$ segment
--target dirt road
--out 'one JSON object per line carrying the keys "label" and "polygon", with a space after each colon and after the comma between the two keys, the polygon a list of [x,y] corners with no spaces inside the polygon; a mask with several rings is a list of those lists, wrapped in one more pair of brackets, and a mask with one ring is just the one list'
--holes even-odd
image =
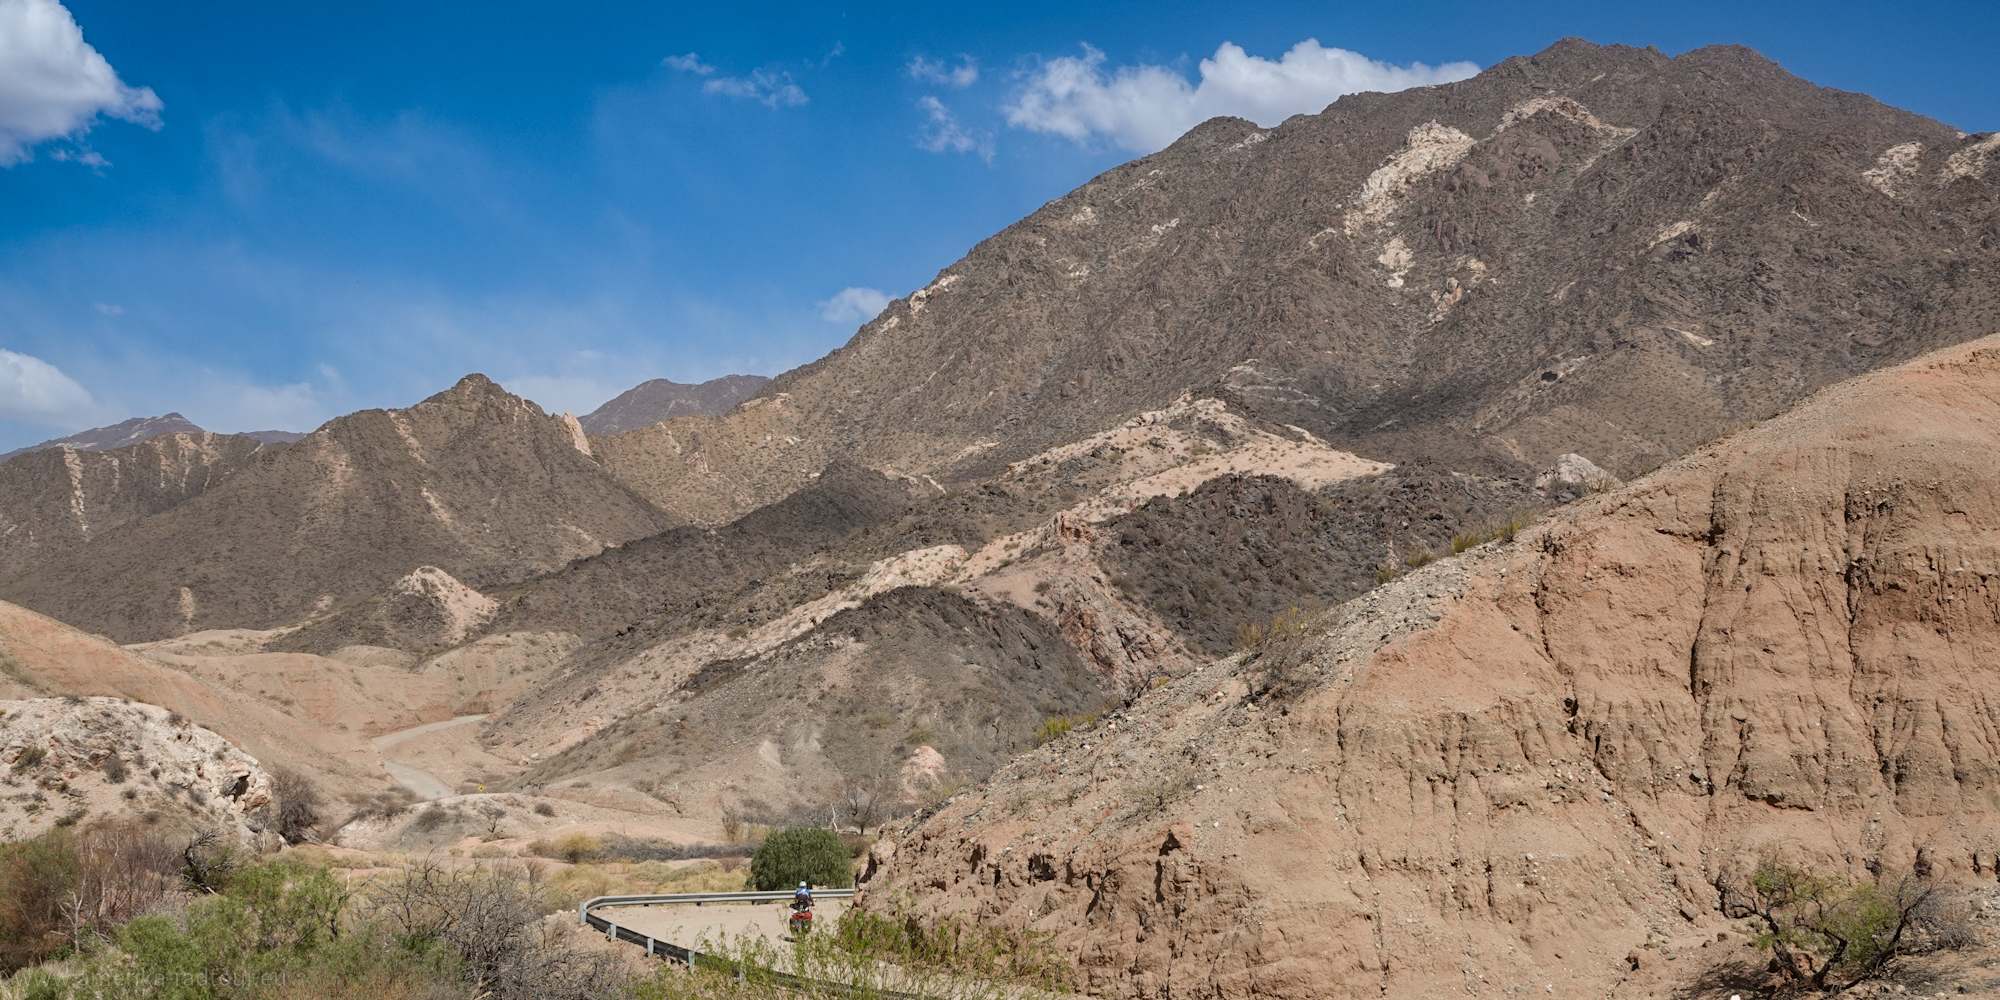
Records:
{"label": "dirt road", "polygon": [[372,741],[382,756],[384,766],[390,775],[424,799],[434,799],[453,794],[452,790],[436,777],[419,768],[391,759],[388,749],[410,738],[432,732],[482,720],[488,716],[481,714],[464,716],[423,725],[377,737]]}

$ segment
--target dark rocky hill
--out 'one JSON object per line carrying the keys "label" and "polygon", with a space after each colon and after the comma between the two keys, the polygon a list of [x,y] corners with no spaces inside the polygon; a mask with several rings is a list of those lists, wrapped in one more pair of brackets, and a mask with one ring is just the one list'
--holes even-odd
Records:
{"label": "dark rocky hill", "polygon": [[102,450],[73,445],[23,452],[0,464],[0,579],[9,578],[33,566],[73,551],[131,521],[168,510],[208,490],[269,452],[272,446],[247,436],[214,434],[197,429],[191,432],[173,431],[148,437],[140,443]]}
{"label": "dark rocky hill", "polygon": [[1564,452],[1582,453],[1620,476],[1653,466],[1727,429],[1764,417],[1828,383],[1989,332],[2000,322],[2000,182],[1995,143],[1861,96],[1813,86],[1743,47],[1704,48],[1678,56],[1569,40],[1456,84],[1350,97],[1269,130],[1233,118],[1208,121],[1165,150],[1112,170],[980,244],[926,287],[890,305],[839,352],[778,378],[728,417],[678,420],[618,436],[601,449],[622,478],[666,507],[715,524],[791,490],[834,455],[943,480],[970,478],[1193,390],[1379,460],[1427,455],[1456,470],[1534,472]]}
{"label": "dark rocky hill", "polygon": [[295,444],[266,453],[218,487],[155,516],[129,523],[0,585],[9,600],[125,643],[218,627],[267,627],[295,623],[375,596],[422,566],[434,566],[474,591],[507,586],[673,525],[670,519],[608,476],[591,456],[575,422],[553,418],[478,374],[408,409],[363,411],[334,420]]}
{"label": "dark rocky hill", "polygon": [[726,413],[771,380],[767,376],[729,375],[698,384],[683,384],[664,379],[649,380],[623,393],[581,418],[582,427],[589,433],[603,435],[639,428],[677,417],[695,415],[718,415]]}

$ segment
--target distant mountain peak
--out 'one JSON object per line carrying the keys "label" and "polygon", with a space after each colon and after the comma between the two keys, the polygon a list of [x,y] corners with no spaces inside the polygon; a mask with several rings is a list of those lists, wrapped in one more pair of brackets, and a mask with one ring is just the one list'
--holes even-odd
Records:
{"label": "distant mountain peak", "polygon": [[590,433],[604,435],[644,427],[678,417],[707,414],[716,415],[727,413],[770,381],[769,377],[752,375],[729,375],[698,384],[683,384],[660,378],[647,381],[623,393],[581,418],[582,429]]}
{"label": "distant mountain peak", "polygon": [[174,433],[202,434],[204,430],[176,411],[154,417],[135,417],[109,426],[93,428],[12,451],[0,455],[0,462],[30,452],[60,447],[94,451],[115,449],[139,443],[154,437]]}

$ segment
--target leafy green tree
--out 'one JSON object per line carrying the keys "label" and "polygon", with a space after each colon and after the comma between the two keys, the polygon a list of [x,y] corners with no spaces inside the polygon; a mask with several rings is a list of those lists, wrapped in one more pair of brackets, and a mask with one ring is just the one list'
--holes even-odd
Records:
{"label": "leafy green tree", "polygon": [[766,839],[751,859],[752,881],[758,891],[774,891],[790,888],[803,881],[817,887],[848,888],[853,884],[851,853],[837,834],[823,828],[795,827],[772,835]]}

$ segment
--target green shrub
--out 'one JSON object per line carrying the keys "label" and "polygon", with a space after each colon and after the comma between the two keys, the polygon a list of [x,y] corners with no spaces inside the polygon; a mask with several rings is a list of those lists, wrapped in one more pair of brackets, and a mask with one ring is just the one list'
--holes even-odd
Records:
{"label": "green shrub", "polygon": [[775,891],[792,887],[802,881],[821,887],[848,888],[852,886],[852,859],[847,846],[835,832],[821,828],[797,827],[770,835],[751,858],[751,879],[757,891]]}
{"label": "green shrub", "polygon": [[1919,934],[1936,939],[1946,928],[1950,899],[1933,883],[1913,877],[1885,878],[1856,883],[1838,875],[1823,875],[1767,857],[1740,885],[1724,885],[1722,908],[1727,917],[1750,920],[1759,927],[1755,945],[1774,954],[1773,968],[1793,984],[1817,991],[1845,991],[1874,975],[1895,956],[1906,951]]}

